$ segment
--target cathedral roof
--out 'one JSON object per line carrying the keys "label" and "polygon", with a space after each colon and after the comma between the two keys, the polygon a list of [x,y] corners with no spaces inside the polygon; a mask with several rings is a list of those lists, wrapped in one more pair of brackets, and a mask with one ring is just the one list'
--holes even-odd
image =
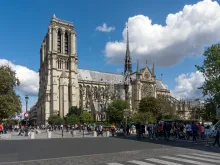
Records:
{"label": "cathedral roof", "polygon": [[161,80],[156,80],[156,88],[164,90],[168,90],[167,84],[166,86]]}
{"label": "cathedral roof", "polygon": [[[106,83],[115,84],[121,84],[123,81],[124,76],[121,74],[110,73],[97,71],[82,69],[78,69],[78,79],[81,81],[94,81]],[[164,90],[168,90],[168,87],[160,80],[156,80],[156,88],[159,89]],[[136,79],[136,75],[134,72],[131,76],[132,79]]]}
{"label": "cathedral roof", "polygon": [[123,81],[123,75],[111,73],[95,71],[92,70],[78,69],[78,78],[79,80],[90,81],[94,81],[106,83],[115,84],[121,84]]}

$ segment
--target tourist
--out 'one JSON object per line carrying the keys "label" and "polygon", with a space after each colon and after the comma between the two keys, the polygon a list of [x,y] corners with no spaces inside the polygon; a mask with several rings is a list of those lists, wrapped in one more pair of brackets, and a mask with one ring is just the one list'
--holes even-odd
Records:
{"label": "tourist", "polygon": [[217,143],[220,148],[219,137],[220,139],[220,127],[217,127],[217,130],[214,143],[213,143],[212,147],[214,147],[216,143]]}

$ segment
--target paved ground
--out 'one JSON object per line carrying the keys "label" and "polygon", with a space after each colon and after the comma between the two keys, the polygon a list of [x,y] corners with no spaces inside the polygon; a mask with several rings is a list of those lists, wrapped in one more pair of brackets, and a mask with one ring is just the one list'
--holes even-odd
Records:
{"label": "paved ground", "polygon": [[[146,161],[144,159],[153,158],[160,160],[164,160],[169,161],[168,158],[161,157],[163,156],[181,157],[180,155],[190,156],[192,152],[193,153],[208,155],[207,153],[218,154],[220,153],[220,148],[215,148],[207,147],[202,143],[197,144],[178,141],[150,140],[138,141],[131,138],[127,139],[121,138],[103,138],[75,138],[67,139],[69,138],[59,139],[49,139],[9,141],[0,141],[0,165],[6,164],[11,165],[36,165],[45,165],[49,164],[58,165],[82,165],[103,164],[107,165],[107,163],[122,163],[120,164],[108,164],[111,165],[128,165],[126,164],[133,165],[127,161],[132,161],[137,160],[142,161],[142,164],[139,161],[139,165],[147,165],[154,160]],[[209,165],[206,163],[217,165],[213,162],[209,162],[201,160],[204,164],[199,165]],[[215,160],[219,160],[220,161],[218,156],[214,155],[209,156],[214,156],[219,159],[212,159]],[[179,164],[186,164],[186,162],[184,163],[179,162]],[[177,163],[172,165],[178,165]],[[185,158],[186,160],[189,158]]]}
{"label": "paved ground", "polygon": [[[93,136],[92,132],[88,133],[89,132],[85,131],[84,134],[82,130],[81,132],[77,130],[78,131],[75,131],[73,135],[69,132],[64,131],[62,136],[62,131],[55,131],[51,132],[51,138],[74,138],[89,137],[93,137]],[[18,136],[18,132],[10,132],[7,134],[11,134],[12,135],[10,139],[4,139],[7,140],[21,140],[30,139],[30,136]],[[35,132],[35,139],[47,139],[47,131],[43,130],[41,131],[39,132],[41,133],[36,134]],[[106,132],[104,132],[103,134],[104,138],[106,136]],[[1,134],[0,136],[1,137]],[[1,138],[0,139],[1,141]]]}

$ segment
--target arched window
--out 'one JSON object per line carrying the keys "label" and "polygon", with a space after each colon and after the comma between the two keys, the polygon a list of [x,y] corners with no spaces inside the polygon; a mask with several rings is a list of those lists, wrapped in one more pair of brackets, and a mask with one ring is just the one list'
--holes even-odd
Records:
{"label": "arched window", "polygon": [[65,36],[65,54],[68,54],[68,35],[66,31]]}
{"label": "arched window", "polygon": [[101,96],[103,100],[105,97],[105,90],[102,86],[101,90],[102,92],[102,96]]}
{"label": "arched window", "polygon": [[58,30],[57,37],[57,52],[60,53],[61,53],[61,34],[60,30]]}
{"label": "arched window", "polygon": [[90,86],[86,86],[86,98],[89,98]]}
{"label": "arched window", "polygon": [[67,70],[69,70],[69,59],[67,62]]}
{"label": "arched window", "polygon": [[94,89],[94,98],[97,99],[98,99],[98,91],[96,86]]}
{"label": "arched window", "polygon": [[82,109],[83,106],[83,89],[82,85],[79,85],[79,93],[80,95],[79,104]]}

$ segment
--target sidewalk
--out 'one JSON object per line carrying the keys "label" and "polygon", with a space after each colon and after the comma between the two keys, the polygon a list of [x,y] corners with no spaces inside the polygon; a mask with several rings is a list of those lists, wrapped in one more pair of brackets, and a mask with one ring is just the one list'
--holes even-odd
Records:
{"label": "sidewalk", "polygon": [[[62,136],[62,131],[51,131],[51,138],[48,138],[48,134],[46,130],[41,130],[38,134],[34,133],[34,139],[45,139],[62,138],[84,138],[82,137],[89,138],[94,138],[98,136],[93,136],[93,132],[88,133],[86,130],[83,134],[83,131],[79,132],[81,131],[76,130],[74,134],[73,135],[69,132],[63,131],[63,135]],[[1,134],[0,136],[0,140],[24,140],[31,139],[30,133],[29,136],[20,136],[19,137],[18,132],[10,132],[7,134],[5,135],[11,135],[11,138],[7,138],[1,139]],[[106,132],[103,132],[103,137],[106,137]],[[100,135],[99,137],[101,137]]]}

